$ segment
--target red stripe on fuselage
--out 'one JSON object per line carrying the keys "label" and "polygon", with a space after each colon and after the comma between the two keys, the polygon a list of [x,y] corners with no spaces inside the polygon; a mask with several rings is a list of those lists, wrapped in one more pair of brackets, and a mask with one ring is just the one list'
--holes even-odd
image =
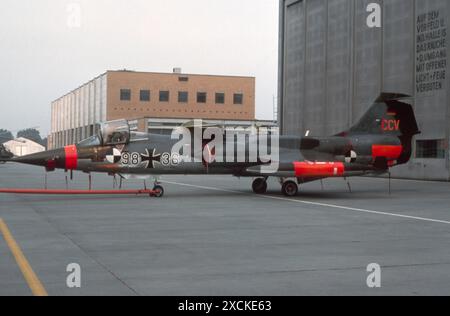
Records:
{"label": "red stripe on fuselage", "polygon": [[72,145],[64,147],[65,153],[65,168],[68,170],[73,170],[77,168],[78,164],[78,157],[77,148],[75,145]]}
{"label": "red stripe on fuselage", "polygon": [[388,159],[386,160],[394,160],[398,159],[401,155],[403,151],[403,146],[399,145],[373,145],[372,148],[372,155],[374,159],[378,158],[379,157],[384,157]]}
{"label": "red stripe on fuselage", "polygon": [[295,175],[300,178],[303,177],[338,177],[344,175],[345,168],[343,163],[336,162],[324,163],[302,162],[294,162]]}

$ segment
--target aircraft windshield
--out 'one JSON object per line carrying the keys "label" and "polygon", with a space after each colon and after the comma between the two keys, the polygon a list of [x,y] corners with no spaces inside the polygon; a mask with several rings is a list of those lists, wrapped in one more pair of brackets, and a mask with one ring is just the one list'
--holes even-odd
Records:
{"label": "aircraft windshield", "polygon": [[129,124],[126,120],[119,120],[103,123],[100,126],[100,130],[99,134],[102,146],[106,146],[128,144],[131,136]]}
{"label": "aircraft windshield", "polygon": [[101,142],[98,136],[92,136],[78,143],[78,147],[87,147],[100,146],[101,144]]}
{"label": "aircraft windshield", "polygon": [[76,144],[80,147],[105,146],[112,146],[117,145],[128,144],[131,140],[132,142],[139,141],[144,141],[149,140],[149,136],[147,133],[135,132],[136,131],[131,132],[128,125],[127,121],[120,120],[101,124],[99,134],[90,137]]}

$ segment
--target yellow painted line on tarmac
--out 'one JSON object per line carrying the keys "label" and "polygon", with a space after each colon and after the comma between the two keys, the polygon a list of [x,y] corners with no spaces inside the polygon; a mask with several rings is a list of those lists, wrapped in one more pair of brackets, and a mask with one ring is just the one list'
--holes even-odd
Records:
{"label": "yellow painted line on tarmac", "polygon": [[41,282],[33,270],[31,266],[26,258],[23,253],[20,247],[15,240],[12,235],[8,227],[4,221],[0,217],[0,229],[6,242],[16,261],[26,281],[34,296],[48,296],[48,294]]}

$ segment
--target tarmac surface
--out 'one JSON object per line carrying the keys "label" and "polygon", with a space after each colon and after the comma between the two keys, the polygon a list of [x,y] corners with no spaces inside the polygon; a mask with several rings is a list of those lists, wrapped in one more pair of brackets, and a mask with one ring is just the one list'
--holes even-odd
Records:
{"label": "tarmac surface", "polygon": [[[256,197],[251,191],[251,180],[219,176],[163,177],[166,195],[160,199],[143,196],[35,196],[0,194],[0,215],[33,271],[49,295],[228,295],[450,295],[450,183],[393,180],[391,196],[385,179],[359,178],[351,179],[352,193],[343,179],[325,180],[323,191],[320,182],[304,185],[297,198],[286,198],[280,194],[280,186],[275,180],[271,181],[269,195]],[[10,246],[0,231],[0,295],[32,295],[30,281],[25,278]],[[40,168],[8,164],[0,166],[0,188],[44,188],[44,170]],[[372,263],[381,265],[381,288],[372,289],[367,286],[367,266]],[[81,266],[81,288],[68,288],[66,281],[70,273],[65,270],[71,262]],[[49,188],[65,189],[65,172],[59,171],[48,175]],[[95,189],[112,189],[112,178],[102,175],[93,175]],[[73,189],[87,188],[88,175],[75,172],[75,180],[68,185]],[[143,181],[126,181],[125,188],[143,188]]]}

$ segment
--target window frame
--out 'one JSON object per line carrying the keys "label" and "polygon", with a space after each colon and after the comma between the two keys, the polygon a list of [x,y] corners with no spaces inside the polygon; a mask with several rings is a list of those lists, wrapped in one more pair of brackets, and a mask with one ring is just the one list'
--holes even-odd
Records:
{"label": "window frame", "polygon": [[[225,93],[221,92],[216,92],[215,95],[215,104],[222,105],[224,105],[226,101],[226,97]],[[220,101],[219,99],[220,97]]]}
{"label": "window frame", "polygon": [[[233,104],[236,105],[243,105],[244,103],[244,94],[242,93],[234,93],[233,98]],[[239,98],[241,99],[237,99],[238,98]],[[239,100],[239,102],[237,101]]]}
{"label": "window frame", "polygon": [[[170,91],[166,90],[160,90],[159,93],[159,102],[163,102],[166,103],[170,102]],[[166,94],[167,94],[167,99],[163,98],[165,99],[161,98]]]}
{"label": "window frame", "polygon": [[[200,104],[206,104],[207,102],[207,97],[208,93],[206,92],[197,92],[197,103]],[[201,99],[204,95],[204,101],[201,100],[203,99]]]}
{"label": "window frame", "polygon": [[[140,91],[140,102],[151,102],[151,91],[147,89],[148,90],[143,90],[145,89],[141,90]],[[143,93],[148,93],[148,99],[143,99]]]}
{"label": "window frame", "polygon": [[[178,91],[178,103],[182,103],[185,104],[189,102],[189,92],[187,91]],[[185,100],[182,100],[181,96],[184,95],[186,96]]]}
{"label": "window frame", "polygon": [[445,145],[446,141],[443,139],[423,139],[419,140],[416,140],[416,144],[415,157],[417,159],[445,159],[447,150]]}
{"label": "window frame", "polygon": [[[125,89],[120,89],[120,101],[131,101],[132,97],[132,93],[131,89],[129,89],[123,88]],[[124,98],[125,95],[128,95],[128,98]]]}

